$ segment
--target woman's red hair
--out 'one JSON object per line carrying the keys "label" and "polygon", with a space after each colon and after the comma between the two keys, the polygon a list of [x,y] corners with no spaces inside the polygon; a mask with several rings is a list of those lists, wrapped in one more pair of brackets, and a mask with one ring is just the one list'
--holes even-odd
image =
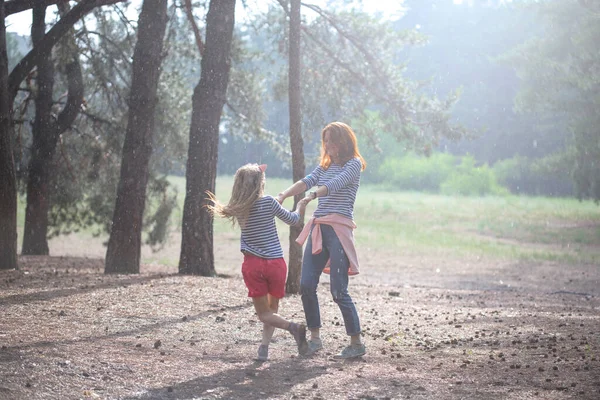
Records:
{"label": "woman's red hair", "polygon": [[359,158],[361,162],[363,172],[367,165],[366,161],[364,160],[359,151],[356,136],[354,132],[350,126],[342,122],[333,122],[324,127],[321,133],[321,157],[320,166],[326,169],[328,169],[332,161],[329,155],[326,153],[324,144],[325,134],[329,134],[329,140],[333,141],[339,148],[339,157],[343,165],[352,158]]}

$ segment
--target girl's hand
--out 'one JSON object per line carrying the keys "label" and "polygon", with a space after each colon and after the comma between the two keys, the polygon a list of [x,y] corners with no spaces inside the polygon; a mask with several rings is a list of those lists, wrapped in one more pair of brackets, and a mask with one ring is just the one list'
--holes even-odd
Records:
{"label": "girl's hand", "polygon": [[307,196],[303,198],[298,202],[298,204],[303,206],[306,207],[306,205],[313,199],[309,196]]}
{"label": "girl's hand", "polygon": [[282,192],[277,195],[276,199],[279,204],[282,204],[286,197],[285,197],[283,192]]}
{"label": "girl's hand", "polygon": [[304,222],[304,218],[306,207],[308,203],[311,200],[309,196],[302,198],[297,204],[297,211],[299,214],[300,218],[298,222],[298,225],[300,225]]}

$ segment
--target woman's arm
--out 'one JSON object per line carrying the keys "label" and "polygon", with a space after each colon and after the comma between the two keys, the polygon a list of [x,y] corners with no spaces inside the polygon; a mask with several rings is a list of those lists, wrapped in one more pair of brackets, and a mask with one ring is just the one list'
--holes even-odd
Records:
{"label": "woman's arm", "polygon": [[291,186],[282,192],[277,195],[276,199],[281,205],[285,199],[289,197],[292,197],[298,194],[305,192],[307,189],[307,185],[301,180],[295,183]]}
{"label": "woman's arm", "polygon": [[328,187],[324,185],[317,187],[317,189],[313,191],[312,191],[306,196],[308,197],[312,200],[316,199],[318,197],[323,197],[328,195]]}
{"label": "woman's arm", "polygon": [[[347,162],[343,168],[342,172],[340,173],[334,178],[325,183],[324,186],[326,186],[325,195],[330,195],[336,192],[349,184],[354,181],[356,177],[360,176],[362,165],[360,161],[356,158]],[[320,195],[320,192],[317,193]]]}

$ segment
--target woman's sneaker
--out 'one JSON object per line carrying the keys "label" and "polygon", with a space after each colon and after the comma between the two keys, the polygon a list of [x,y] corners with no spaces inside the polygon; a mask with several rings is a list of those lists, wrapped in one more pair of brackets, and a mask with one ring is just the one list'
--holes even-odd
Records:
{"label": "woman's sneaker", "polygon": [[307,355],[311,355],[320,350],[323,348],[322,342],[320,338],[314,338],[316,339],[312,339],[308,340],[308,350]]}
{"label": "woman's sneaker", "polygon": [[366,349],[365,345],[361,343],[357,345],[350,345],[345,348],[338,354],[332,358],[339,359],[350,359],[360,357],[366,354]]}

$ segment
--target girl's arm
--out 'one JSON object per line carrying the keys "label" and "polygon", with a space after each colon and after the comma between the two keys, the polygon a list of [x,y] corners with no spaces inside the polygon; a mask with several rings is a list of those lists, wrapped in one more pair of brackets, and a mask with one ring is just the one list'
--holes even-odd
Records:
{"label": "girl's arm", "polygon": [[274,197],[269,196],[272,200],[272,211],[273,215],[277,217],[285,223],[289,225],[297,225],[300,219],[300,214],[298,210],[294,212],[289,211],[284,208]]}

